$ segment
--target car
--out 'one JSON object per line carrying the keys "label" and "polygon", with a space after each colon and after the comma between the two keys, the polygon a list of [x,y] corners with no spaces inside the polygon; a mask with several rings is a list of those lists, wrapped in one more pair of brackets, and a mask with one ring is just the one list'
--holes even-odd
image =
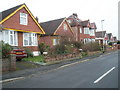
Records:
{"label": "car", "polygon": [[18,47],[12,47],[13,50],[9,53],[17,55],[16,56],[16,60],[20,61],[21,60],[26,57],[27,57],[27,54],[25,50]]}

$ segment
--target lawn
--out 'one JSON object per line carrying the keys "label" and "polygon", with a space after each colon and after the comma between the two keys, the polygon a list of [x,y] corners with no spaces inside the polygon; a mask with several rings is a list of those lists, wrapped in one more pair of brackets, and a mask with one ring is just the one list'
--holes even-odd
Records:
{"label": "lawn", "polygon": [[44,56],[40,55],[40,56],[28,57],[23,59],[23,61],[27,61],[36,62],[41,62],[42,63],[43,62],[44,64]]}

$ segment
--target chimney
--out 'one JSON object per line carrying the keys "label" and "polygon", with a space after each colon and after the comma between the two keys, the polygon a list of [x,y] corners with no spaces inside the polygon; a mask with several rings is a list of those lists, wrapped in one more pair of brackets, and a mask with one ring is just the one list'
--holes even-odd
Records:
{"label": "chimney", "polygon": [[35,18],[38,23],[38,17],[36,15],[36,18]]}
{"label": "chimney", "polygon": [[74,16],[78,17],[77,13],[73,13]]}

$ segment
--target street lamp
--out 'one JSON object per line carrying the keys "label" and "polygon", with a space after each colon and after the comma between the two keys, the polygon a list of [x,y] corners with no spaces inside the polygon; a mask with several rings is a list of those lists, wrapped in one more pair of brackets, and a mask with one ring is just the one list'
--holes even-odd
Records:
{"label": "street lamp", "polygon": [[[103,42],[104,40],[103,31],[103,21],[105,20],[101,20],[102,32]],[[103,43],[103,54],[104,52],[104,42]]]}

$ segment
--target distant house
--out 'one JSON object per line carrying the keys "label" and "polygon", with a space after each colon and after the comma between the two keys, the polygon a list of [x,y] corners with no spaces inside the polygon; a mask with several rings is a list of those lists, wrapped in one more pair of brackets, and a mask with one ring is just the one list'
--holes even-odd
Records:
{"label": "distant house", "polygon": [[72,41],[73,37],[74,37],[72,28],[71,27],[67,21],[66,18],[60,18],[62,19],[57,19],[46,22],[40,23],[41,26],[44,30],[46,34],[41,36],[40,42],[42,43],[46,43],[45,44],[50,46],[51,47],[52,47],[60,43],[60,40],[64,40],[66,37],[68,41]]}
{"label": "distant house", "polygon": [[95,36],[96,36],[95,40],[99,42],[99,44],[104,45],[102,44],[107,45],[108,43],[108,36],[106,32],[107,31],[97,31],[96,33],[95,31]]}
{"label": "distant house", "polygon": [[112,33],[107,33],[108,39],[108,44],[110,42],[114,42],[114,39]]}
{"label": "distant house", "polygon": [[95,24],[96,23],[90,23],[90,21],[88,20],[83,21],[80,19],[79,19],[77,14],[73,13],[72,15],[67,18],[67,20],[70,24],[74,32],[74,37],[76,42],[77,41],[84,43],[94,42],[95,40],[95,32],[97,28]]}
{"label": "distant house", "polygon": [[117,42],[117,37],[114,36],[113,39],[114,42]]}
{"label": "distant house", "polygon": [[37,56],[39,52],[38,49],[38,39],[40,38],[40,34],[45,34],[45,32],[44,31],[36,20],[31,12],[25,4],[20,4],[22,5],[19,5],[15,7],[9,9],[1,12],[2,18],[0,21],[0,23],[2,26],[2,30],[0,30],[0,40],[2,40],[6,43],[9,43],[11,46],[23,48],[24,47],[31,49],[33,52],[34,56]]}

